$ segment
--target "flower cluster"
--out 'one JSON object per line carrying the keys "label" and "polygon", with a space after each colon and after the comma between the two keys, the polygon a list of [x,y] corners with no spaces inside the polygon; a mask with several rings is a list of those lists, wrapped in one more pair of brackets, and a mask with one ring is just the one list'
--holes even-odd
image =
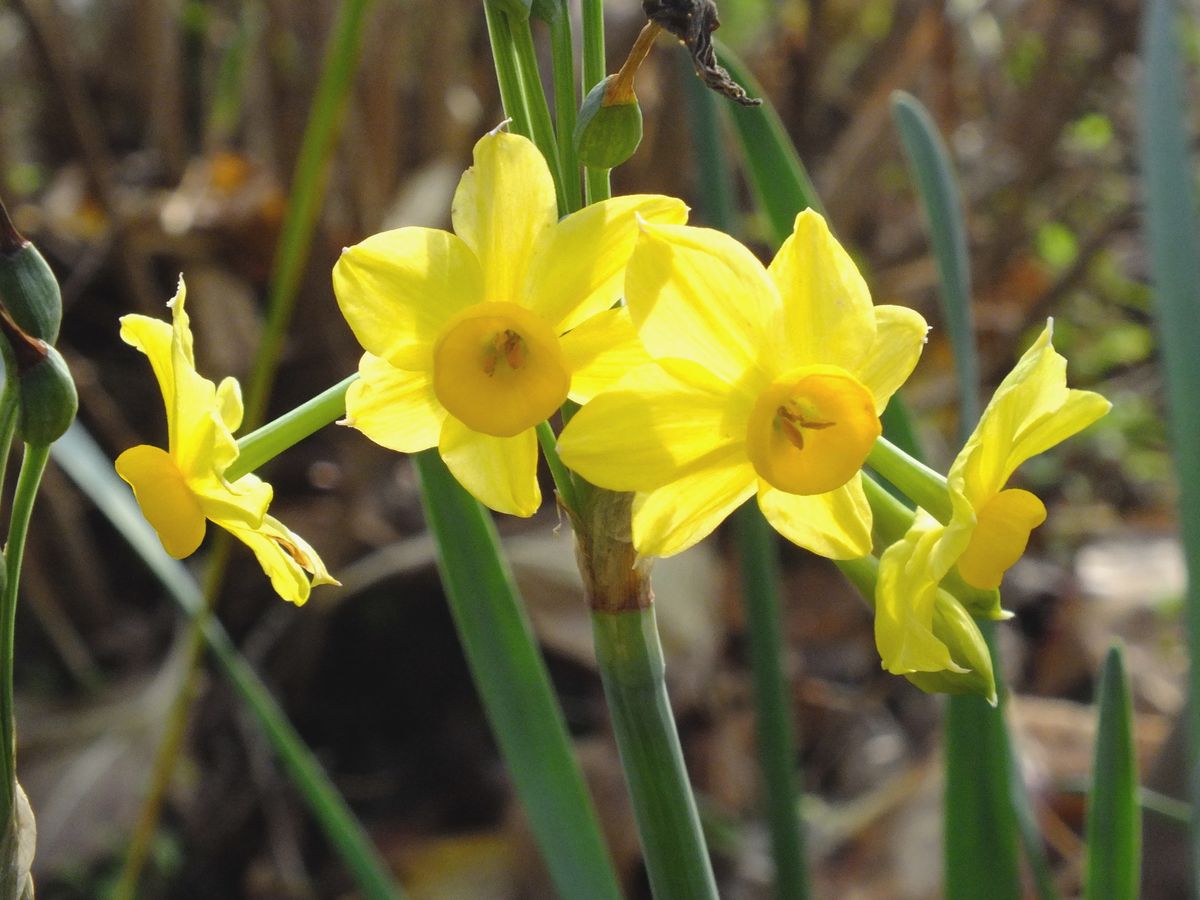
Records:
{"label": "flower cluster", "polygon": [[[876,638],[884,666],[927,689],[994,693],[990,660],[971,613],[1001,614],[971,607],[967,593],[991,595],[1047,513],[1032,493],[1004,487],[1019,464],[1086,427],[1110,408],[1098,394],[1066,388],[1064,358],[1053,350],[1049,325],[997,391],[939,491],[945,509],[911,513],[884,543],[868,498],[880,492],[863,470],[881,434],[880,415],[917,364],[928,329],[923,317],[908,308],[873,304],[865,280],[819,214],[805,210],[769,267],[727,234],[686,225],[687,209],[679,200],[655,195],[615,197],[559,219],[552,177],[536,148],[522,137],[495,131],[481,139],[453,198],[453,232],[411,226],[375,235],[344,251],[332,274],[338,305],[365,352],[342,421],[385,447],[406,453],[435,448],[468,492],[495,511],[530,517],[542,502],[536,477],[539,428],[549,451],[553,438],[546,421],[569,401],[582,405],[557,438],[561,462],[593,486],[632,494],[632,542],[641,557],[670,556],[698,543],[738,506],[754,496],[766,519],[788,540],[864,574],[876,606]],[[181,557],[198,547],[208,518],[250,543],[282,595],[301,603],[311,583],[331,580],[311,548],[265,514],[271,488],[249,475],[230,483],[221,476],[238,452],[231,435],[241,416],[236,382],[214,387],[195,373],[181,287],[174,305],[174,327],[133,315],[123,319],[123,337],[149,355],[167,401],[170,450],[134,447],[117,462],[170,553]]]}

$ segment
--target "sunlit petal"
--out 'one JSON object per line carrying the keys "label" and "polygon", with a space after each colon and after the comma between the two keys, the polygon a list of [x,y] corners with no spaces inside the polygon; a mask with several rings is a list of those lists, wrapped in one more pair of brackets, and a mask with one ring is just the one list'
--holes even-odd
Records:
{"label": "sunlit petal", "polygon": [[480,266],[470,248],[457,236],[441,230],[407,227],[377,234],[343,251],[333,271],[333,282],[339,308],[364,350],[401,364],[412,346],[431,345],[446,321],[466,307],[483,299],[483,278]]}
{"label": "sunlit petal", "polygon": [[436,446],[446,413],[435,397],[430,372],[400,370],[386,361],[368,353],[361,358],[359,366],[360,379],[351,384],[346,396],[346,418],[341,423],[355,428],[380,445],[401,452],[410,453]]}
{"label": "sunlit petal", "polygon": [[790,541],[811,551],[831,559],[853,559],[870,553],[872,515],[861,484],[861,474],[856,474],[844,485],[827,493],[812,495],[790,494],[759,481],[758,502],[764,515],[774,528]]}
{"label": "sunlit petal", "polygon": [[523,137],[495,131],[479,140],[474,147],[474,165],[464,173],[452,202],[452,218],[455,232],[475,252],[483,272],[485,299],[490,302],[521,302],[535,247],[557,220],[557,204],[553,180],[546,162],[533,143]]}
{"label": "sunlit petal", "polygon": [[787,367],[826,362],[855,372],[867,349],[874,345],[876,326],[869,290],[852,259],[831,233],[824,219],[811,209],[797,214],[792,235],[787,238],[770,265],[769,271],[783,301],[786,341]]}
{"label": "sunlit petal", "polygon": [[731,452],[748,463],[743,447],[752,398],[738,393],[697,364],[674,359],[661,365],[650,364],[632,373],[614,389],[600,393],[572,418],[559,437],[558,450],[564,463],[593,483],[613,490],[648,491],[673,481],[681,472],[707,460],[728,458]]}
{"label": "sunlit petal", "polygon": [[638,216],[648,223],[681,224],[687,220],[687,207],[677,199],[654,195],[632,195],[617,197],[590,205],[566,217],[547,233],[538,246],[528,278],[527,304],[561,332],[569,330],[595,314],[611,307],[622,294],[625,268],[638,235]]}
{"label": "sunlit petal", "polygon": [[259,528],[253,529],[236,524],[223,524],[227,529],[252,550],[263,570],[268,576],[275,591],[284,599],[297,605],[303,605],[308,598],[312,587],[321,584],[339,584],[330,575],[321,559],[305,541],[273,517],[267,516]]}
{"label": "sunlit petal", "polygon": [[651,361],[634,328],[627,308],[621,307],[598,313],[565,335],[560,340],[560,346],[571,370],[570,399],[577,403],[584,404],[600,391],[613,386],[627,374]]}
{"label": "sunlit petal", "polygon": [[499,512],[526,517],[533,515],[541,504],[541,495],[536,476],[538,453],[536,434],[532,428],[513,437],[495,437],[472,431],[452,416],[447,416],[442,427],[439,444],[439,452],[449,470],[465,489],[486,506]]}
{"label": "sunlit petal", "polygon": [[743,379],[749,370],[770,368],[776,344],[782,337],[781,305],[775,286],[758,260],[742,245],[722,232],[685,226],[644,224],[626,274],[626,300],[643,343],[653,358],[685,358],[706,366],[715,374],[731,384]]}
{"label": "sunlit petal", "polygon": [[117,458],[115,466],[119,476],[130,485],[146,519],[155,530],[168,554],[177,559],[187,557],[201,545],[206,529],[205,515],[178,468],[166,452],[158,448],[140,444],[125,451]]}
{"label": "sunlit petal", "polygon": [[664,557],[673,555],[689,548],[711,533],[727,516],[754,493],[756,480],[753,468],[735,453],[725,452],[709,459],[706,465],[695,468],[679,478],[649,493],[640,493],[635,497],[633,507],[633,543],[640,555]]}
{"label": "sunlit petal", "polygon": [[876,398],[876,412],[881,415],[890,398],[907,379],[915,367],[925,344],[928,325],[920,314],[906,307],[885,305],[875,307],[876,330],[875,338],[868,354],[858,362],[857,369],[851,370]]}
{"label": "sunlit petal", "polygon": [[273,487],[253,474],[248,474],[231,483],[219,478],[193,479],[188,483],[206,518],[223,527],[229,528],[235,525],[251,528],[260,528],[273,497]]}

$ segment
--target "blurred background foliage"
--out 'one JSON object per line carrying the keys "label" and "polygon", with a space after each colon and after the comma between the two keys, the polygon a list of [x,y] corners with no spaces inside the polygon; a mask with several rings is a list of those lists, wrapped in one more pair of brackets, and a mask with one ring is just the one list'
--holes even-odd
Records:
{"label": "blurred background foliage", "polygon": [[[1140,3],[1130,0],[723,0],[721,37],[748,61],[785,120],[839,234],[857,256],[878,302],[912,305],[936,326],[906,397],[940,466],[954,456],[954,373],[936,309],[934,263],[888,107],[893,89],[915,92],[932,111],[954,157],[967,207],[984,386],[989,392],[1049,314],[1076,385],[1104,392],[1115,409],[1088,433],[1023,468],[1020,479],[1045,499],[1052,515],[1005,584],[1016,619],[1002,630],[1021,750],[1059,885],[1072,894],[1081,878],[1082,780],[1091,764],[1093,679],[1113,635],[1127,641],[1140,753],[1153,786],[1177,791],[1179,748],[1168,737],[1182,698],[1179,603],[1182,581],[1132,146]],[[0,189],[18,227],[42,249],[64,285],[63,349],[79,385],[82,421],[110,454],[163,435],[162,405],[144,360],[118,340],[117,317],[131,311],[162,317],[180,271],[186,275],[200,370],[212,378],[250,373],[289,183],[336,7],[285,0],[17,0],[0,11]],[[218,614],[296,722],[413,897],[548,897],[550,888],[513,800],[456,643],[406,460],[332,426],[269,465],[277,515],[314,544],[345,587],[319,590],[303,610],[279,602],[248,555],[237,551]],[[18,623],[19,771],[39,816],[37,883],[43,898],[96,897],[111,881],[131,829],[183,658],[180,616],[123,543],[52,466],[34,519]],[[386,227],[448,225],[449,199],[477,138],[502,118],[481,7],[472,0],[379,0],[373,5],[329,186],[270,411],[282,413],[353,371],[359,351],[334,304],[329,274],[341,248]],[[868,611],[830,565],[787,547],[785,611],[817,896],[937,897],[939,886],[938,701],[879,671]],[[350,884],[226,684],[214,673],[197,694],[184,763],[175,779],[146,884],[146,897],[335,897]],[[736,576],[723,537],[659,567],[656,579],[673,696],[692,777],[700,791],[725,894],[766,897],[770,852],[758,811],[752,717]],[[548,506],[533,520],[500,522],[630,896],[646,892],[565,527]],[[693,77],[683,52],[664,37],[638,80],[647,132],[641,150],[613,176],[617,192],[653,191],[695,200],[703,178],[690,152],[683,79]],[[1173,896],[1183,833],[1150,814],[1146,896]],[[644,21],[639,3],[621,0],[608,7],[609,71],[615,70]],[[1200,32],[1185,34],[1190,63],[1200,56]]]}

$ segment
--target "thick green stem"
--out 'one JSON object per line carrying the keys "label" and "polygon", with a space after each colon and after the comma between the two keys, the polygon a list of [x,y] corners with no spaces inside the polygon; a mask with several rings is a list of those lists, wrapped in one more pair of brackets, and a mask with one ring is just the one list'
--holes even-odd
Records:
{"label": "thick green stem", "polygon": [[[603,0],[582,0],[582,25],[583,47],[582,74],[582,96],[586,96],[588,92],[606,76],[604,8]],[[590,204],[611,197],[609,170],[586,167],[585,172],[585,186],[586,202]]]}
{"label": "thick green stem", "polygon": [[492,517],[458,485],[434,449],[414,455],[429,529],[435,540],[443,585],[474,682],[535,837],[561,897],[607,900],[621,896],[616,878],[542,658],[500,551]]}
{"label": "thick green stem", "polygon": [[3,783],[0,787],[0,824],[12,821],[15,798],[16,771],[15,766],[16,742],[13,684],[15,621],[18,588],[25,542],[36,496],[49,455],[49,446],[25,445],[23,461],[15,490],[7,540],[4,549],[4,583],[0,592],[0,759],[2,766]]}
{"label": "thick green stem", "polygon": [[530,113],[527,107],[516,60],[514,45],[503,7],[495,0],[484,0],[484,8],[498,85],[505,114],[511,119],[511,130],[529,139],[533,138]]}
{"label": "thick green stem", "polygon": [[694,900],[717,897],[716,885],[665,687],[663,660],[653,607],[618,612],[594,611],[592,617],[597,659],[623,766],[633,803],[652,893],[657,900]]}
{"label": "thick green stem", "polygon": [[262,465],[345,414],[345,395],[350,385],[359,377],[356,372],[287,413],[238,440],[239,456],[226,471],[225,476],[228,481],[235,481],[242,476],[256,470]]}
{"label": "thick green stem", "polygon": [[566,192],[558,145],[539,71],[529,19],[518,20],[508,15],[508,24],[526,107],[529,114],[533,140],[545,159],[553,177],[559,202],[559,215],[566,213]]}
{"label": "thick green stem", "polygon": [[563,178],[563,198],[566,214],[578,210],[583,202],[580,169],[574,143],[574,136],[579,100],[576,88],[574,53],[569,7],[566,0],[558,0],[555,15],[550,22],[556,133]]}
{"label": "thick green stem", "polygon": [[775,867],[775,895],[780,898],[804,898],[809,896],[805,854],[795,773],[796,755],[792,713],[781,650],[784,645],[780,601],[779,566],[774,533],[753,500],[743,505],[736,515],[735,522],[755,698],[755,715],[759,762]]}

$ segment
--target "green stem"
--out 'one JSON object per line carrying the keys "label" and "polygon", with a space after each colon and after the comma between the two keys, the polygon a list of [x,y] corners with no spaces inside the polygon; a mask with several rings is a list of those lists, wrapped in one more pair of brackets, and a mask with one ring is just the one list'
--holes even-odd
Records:
{"label": "green stem", "polygon": [[[602,0],[582,0],[582,96],[586,96],[588,92],[606,76],[604,5]],[[585,194],[588,205],[611,197],[609,170],[585,167]]]}
{"label": "green stem", "polygon": [[583,202],[579,165],[574,144],[574,137],[579,99],[577,93],[570,11],[566,0],[558,0],[555,16],[549,21],[551,45],[556,134],[563,177],[563,197],[566,214],[578,210]]}
{"label": "green stem", "polygon": [[753,501],[749,501],[736,513],[735,522],[755,697],[755,714],[759,761],[775,866],[775,895],[780,898],[806,898],[809,894],[800,807],[795,774],[797,756],[789,696],[781,651],[784,645],[780,601],[779,566],[774,533]]}
{"label": "green stem", "polygon": [[15,491],[7,541],[4,548],[4,582],[0,599],[0,707],[0,756],[4,783],[0,787],[0,822],[7,823],[11,821],[15,799],[16,770],[15,765],[16,740],[13,687],[14,640],[18,587],[25,543],[34,503],[50,451],[49,446],[26,446]]}
{"label": "green stem", "polygon": [[530,113],[527,107],[516,60],[512,37],[506,21],[506,14],[497,0],[484,0],[484,8],[498,85],[505,113],[511,120],[511,131],[532,140],[533,136]]}
{"label": "green stem", "polygon": [[717,897],[716,886],[665,686],[663,660],[653,607],[615,612],[593,610],[592,619],[597,660],[638,825],[652,894],[658,900],[694,900]]}
{"label": "green stem", "polygon": [[952,508],[945,477],[881,437],[875,441],[867,460],[867,464],[894,485],[917,505],[926,510],[943,524],[949,524],[952,514]]}
{"label": "green stem", "polygon": [[455,481],[434,449],[414,455],[428,527],[437,544],[439,568],[452,615],[478,692],[530,826],[561,897],[606,900],[621,897],[617,881],[541,655],[501,553],[492,517]]}
{"label": "green stem", "polygon": [[538,146],[549,167],[555,184],[560,216],[566,212],[566,194],[561,162],[556,137],[540,75],[529,19],[518,19],[507,15],[508,24],[526,107],[529,112],[534,144]]}
{"label": "green stem", "polygon": [[287,413],[238,440],[239,456],[225,472],[226,479],[231,482],[251,472],[345,414],[345,396],[349,386],[359,377],[356,372]]}
{"label": "green stem", "polygon": [[557,439],[549,423],[544,421],[537,426],[537,436],[556,487],[561,505],[569,511],[579,510],[579,502],[571,472],[565,467],[558,455],[556,444]]}
{"label": "green stem", "polygon": [[267,318],[249,383],[244,425],[253,429],[263,420],[282,352],[324,197],[332,155],[340,130],[340,121],[354,77],[365,13],[372,0],[345,0],[340,9],[333,36],[327,49],[321,76],[306,125],[291,185],[287,210],[272,275]]}

